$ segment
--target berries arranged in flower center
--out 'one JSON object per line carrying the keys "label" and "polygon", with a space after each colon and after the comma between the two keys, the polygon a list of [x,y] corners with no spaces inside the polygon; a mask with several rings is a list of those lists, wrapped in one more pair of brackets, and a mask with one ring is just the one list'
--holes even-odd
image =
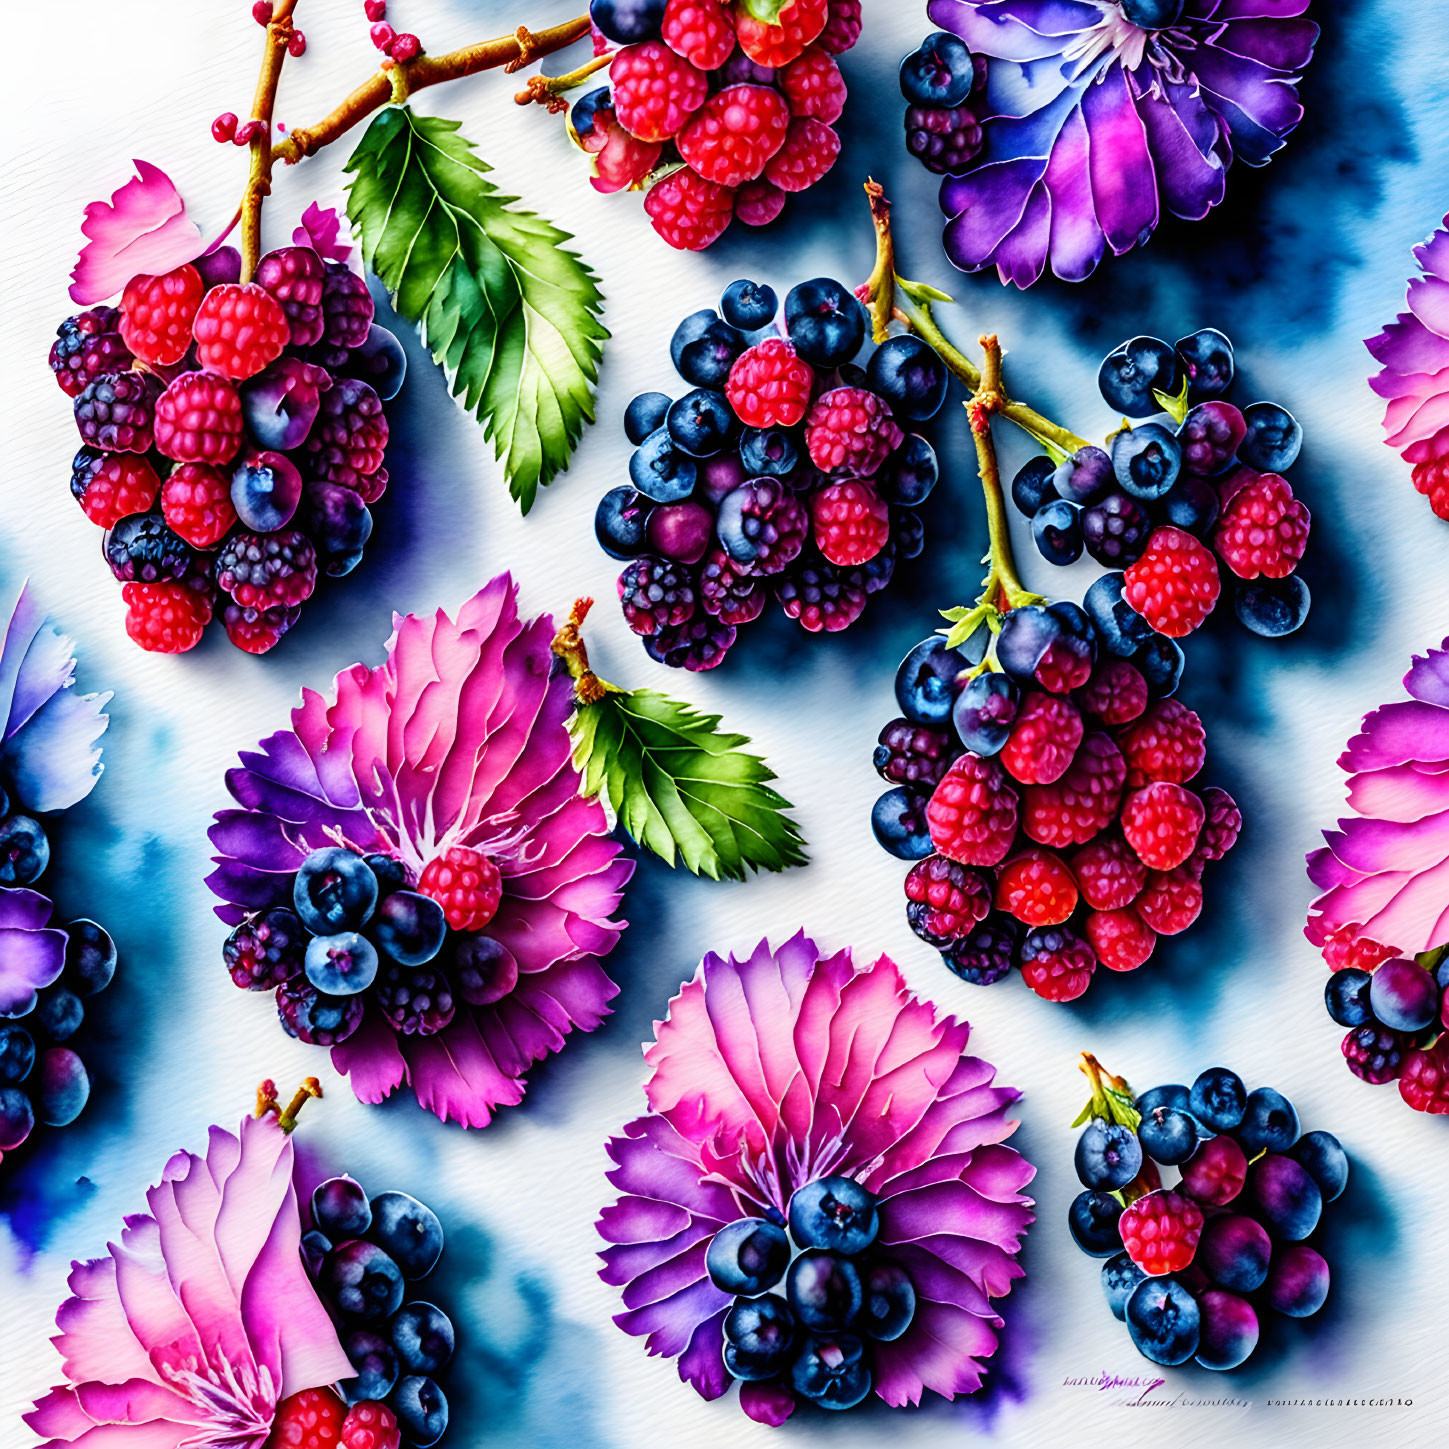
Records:
{"label": "berries arranged in flower center", "polygon": [[494,918],[502,898],[502,878],[497,866],[481,852],[464,847],[452,847],[425,865],[419,879],[419,891],[440,903],[451,930],[462,932],[480,931]]}

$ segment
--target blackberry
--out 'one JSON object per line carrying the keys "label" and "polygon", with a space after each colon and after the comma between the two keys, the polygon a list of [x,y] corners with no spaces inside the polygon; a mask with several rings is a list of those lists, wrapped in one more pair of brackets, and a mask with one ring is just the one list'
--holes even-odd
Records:
{"label": "blackberry", "polygon": [[1144,507],[1137,500],[1119,490],[1085,509],[1081,516],[1081,526],[1086,551],[1096,561],[1111,569],[1125,568],[1136,562],[1144,550],[1153,525]]}
{"label": "blackberry", "polygon": [[315,586],[317,569],[315,549],[310,539],[298,529],[287,529],[263,535],[242,531],[233,534],[224,544],[215,560],[215,583],[240,605],[259,609],[300,604],[310,596]]}
{"label": "blackberry", "polygon": [[455,1003],[452,987],[444,974],[432,969],[411,969],[389,962],[378,978],[375,999],[380,1011],[396,1032],[405,1035],[436,1035],[454,1019]]}
{"label": "blackberry", "polygon": [[162,390],[160,380],[147,373],[128,371],[101,375],[75,397],[74,416],[83,441],[104,451],[146,452],[153,444],[155,406]]}
{"label": "blackberry", "polygon": [[103,536],[103,552],[114,576],[121,581],[159,582],[183,578],[192,570],[196,552],[170,528],[159,510],[125,516]]}
{"label": "blackberry", "polygon": [[321,292],[323,328],[319,349],[331,355],[316,358],[328,367],[343,365],[348,351],[361,346],[367,339],[375,308],[364,278],[341,262],[327,262]]}
{"label": "blackberry", "polygon": [[878,552],[863,564],[842,571],[849,579],[850,584],[860,587],[867,596],[886,589],[893,575],[896,559],[895,543],[893,538]]}
{"label": "blackberry", "polygon": [[1351,1030],[1343,1039],[1341,1048],[1350,1071],[1368,1084],[1382,1085],[1402,1075],[1404,1055],[1412,1048],[1413,1038],[1409,1035],[1374,1022]]}
{"label": "blackberry", "polygon": [[719,666],[736,637],[736,628],[704,615],[682,625],[667,628],[644,640],[644,646],[650,657],[671,667],[700,672]]}
{"label": "blackberry", "polygon": [[854,568],[840,568],[814,554],[807,563],[792,570],[775,586],[776,597],[787,614],[811,632],[843,630],[858,619],[864,610],[867,597],[866,582],[870,565]]}
{"label": "blackberry", "polygon": [[763,582],[747,574],[741,565],[735,563],[723,549],[714,549],[700,570],[699,582],[700,599],[705,611],[727,625],[736,626],[753,621],[763,610],[767,597],[767,588]]}
{"label": "blackberry", "polygon": [[905,879],[904,888],[908,900],[907,915],[913,930],[924,940],[943,949],[966,936],[990,912],[993,887],[991,879],[943,855],[933,854],[914,865]]}
{"label": "blackberry", "polygon": [[294,911],[284,907],[274,907],[245,921],[234,929],[223,946],[223,958],[234,985],[249,990],[273,989],[297,978],[302,973],[305,950],[309,934]]}
{"label": "blackberry", "polygon": [[303,977],[283,984],[276,989],[276,998],[280,1022],[287,1034],[308,1044],[330,1047],[348,1039],[360,1026],[365,1009],[363,994],[338,997],[321,994]]}
{"label": "blackberry", "polygon": [[927,169],[937,174],[954,174],[963,171],[982,149],[983,137],[980,119],[969,104],[951,108],[910,106],[905,113],[906,147]]}
{"label": "blackberry", "polygon": [[629,563],[618,578],[618,590],[624,615],[631,629],[637,634],[645,636],[656,634],[662,629],[683,624],[693,617],[696,607],[696,597],[689,571],[680,564],[649,554]]}
{"label": "blackberry", "polygon": [[881,730],[873,761],[878,774],[890,783],[911,785],[927,791],[933,790],[960,751],[954,746],[949,732],[918,725],[902,717],[891,721]]}
{"label": "blackberry", "polygon": [[390,433],[380,397],[368,383],[354,378],[340,378],[321,396],[318,414],[303,446],[313,475],[365,493],[367,486],[363,480],[379,472]]}
{"label": "blackberry", "polygon": [[322,304],[325,271],[322,259],[310,246],[292,246],[275,250],[262,257],[257,265],[255,280],[278,300],[286,317],[290,332],[290,344],[295,347],[309,346],[323,341],[326,321]]}
{"label": "blackberry", "polygon": [[782,481],[766,476],[747,482],[726,495],[719,505],[717,531],[724,549],[735,562],[748,566],[751,573],[758,575],[776,574],[785,569],[800,553],[810,526],[809,516],[796,493]]}
{"label": "blackberry", "polygon": [[134,359],[119,332],[120,311],[116,308],[98,307],[68,318],[57,329],[57,339],[49,351],[49,364],[62,390],[73,398],[100,375],[122,372],[130,368]]}
{"label": "blackberry", "polygon": [[992,912],[966,936],[942,955],[945,963],[952,972],[966,982],[977,985],[991,985],[1008,975],[1016,961],[1019,941],[1019,933],[1012,919],[1001,913]]}

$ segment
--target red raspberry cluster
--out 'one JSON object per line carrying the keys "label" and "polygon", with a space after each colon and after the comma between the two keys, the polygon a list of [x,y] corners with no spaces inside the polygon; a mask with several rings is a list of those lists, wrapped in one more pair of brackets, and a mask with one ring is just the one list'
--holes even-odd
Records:
{"label": "red raspberry cluster", "polygon": [[271,649],[295,621],[321,574],[340,577],[357,565],[372,529],[371,505],[385,490],[388,475],[382,465],[389,430],[382,406],[401,386],[404,356],[394,337],[372,324],[373,304],[362,277],[306,245],[292,245],[261,258],[255,282],[242,283],[237,251],[226,247],[162,274],[131,277],[116,308],[95,308],[63,321],[50,354],[51,368],[72,402],[83,445],[72,463],[72,491],[89,520],[107,531],[104,553],[123,589],[127,632],[143,649],[174,653],[194,648],[215,615],[234,645],[254,654]]}
{"label": "red raspberry cluster", "polygon": [[402,1436],[396,1415],[385,1404],[363,1399],[348,1407],[331,1387],[320,1387],[297,1392],[279,1404],[265,1449],[400,1449]]}
{"label": "red raspberry cluster", "polygon": [[570,131],[577,144],[594,158],[592,184],[602,192],[647,188],[644,206],[657,233],[673,248],[698,251],[714,243],[735,218],[747,226],[764,225],[779,216],[789,194],[804,191],[820,180],[839,157],[840,139],[833,126],[843,112],[847,91],[835,58],[855,44],[862,27],[860,0],[786,0],[782,6],[753,6],[749,0],[674,0],[622,4],[596,0],[590,10],[598,54],[613,46],[608,85],[587,93],[571,108]]}

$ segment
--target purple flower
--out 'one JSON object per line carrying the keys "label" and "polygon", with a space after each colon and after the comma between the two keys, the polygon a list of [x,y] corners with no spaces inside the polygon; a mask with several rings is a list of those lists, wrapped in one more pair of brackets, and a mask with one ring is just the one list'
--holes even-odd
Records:
{"label": "purple flower", "polygon": [[975,53],[989,58],[983,149],[966,173],[942,182],[946,251],[955,265],[972,272],[994,263],[1002,280],[1024,287],[1038,280],[1047,264],[1065,281],[1090,276],[1108,248],[1120,255],[1150,238],[1164,210],[1183,219],[1198,220],[1223,199],[1227,169],[1236,154],[1255,167],[1266,163],[1303,116],[1296,86],[1317,42],[1318,26],[1302,16],[1310,0],[1187,0],[1176,22],[1147,30],[1131,22],[1118,0],[930,0],[931,21],[958,34]]}
{"label": "purple flower", "polygon": [[[723,1359],[723,1322],[733,1299],[712,1282],[703,1265],[710,1240],[723,1225],[745,1217],[787,1218],[792,1193],[823,1176],[848,1176],[877,1196],[880,1225],[874,1248],[905,1269],[916,1289],[917,1313],[903,1337],[871,1344],[873,1392],[889,1405],[918,1404],[927,1388],[948,1398],[979,1389],[1003,1325],[992,1304],[1023,1272],[1015,1259],[1033,1215],[1022,1190],[1035,1171],[1005,1140],[1017,1125],[1007,1115],[1020,1094],[993,1085],[994,1067],[964,1053],[970,1028],[912,996],[889,958],[857,968],[848,950],[826,957],[802,931],[775,951],[764,941],[745,959],[710,954],[673,1002],[645,1056],[653,1071],[645,1087],[650,1109],[609,1142],[610,1181],[622,1194],[599,1218],[604,1280],[621,1288],[625,1311],[614,1319],[629,1334],[644,1336],[649,1353],[677,1358],[680,1376],[708,1400],[723,1394],[730,1380]],[[779,1425],[796,1406],[792,1389],[779,1382],[741,1384],[741,1405],[752,1418]]]}

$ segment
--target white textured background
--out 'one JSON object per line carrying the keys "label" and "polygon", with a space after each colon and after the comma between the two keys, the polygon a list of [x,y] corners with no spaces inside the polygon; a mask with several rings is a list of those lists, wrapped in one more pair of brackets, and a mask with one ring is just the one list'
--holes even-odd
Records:
{"label": "white textured background", "polygon": [[[414,368],[394,422],[391,485],[365,565],[314,603],[282,647],[261,662],[231,649],[219,630],[180,660],[140,654],[124,636],[119,594],[67,486],[74,427],[43,360],[65,299],[83,205],[120,185],[137,155],[169,171],[208,234],[232,211],[245,157],[208,139],[214,114],[248,109],[261,38],[243,1],[62,0],[10,28],[0,238],[1,582],[8,594],[26,573],[80,646],[82,685],[116,690],[104,781],[61,834],[62,904],[108,923],[122,945],[124,975],[99,1005],[93,1103],[7,1191],[17,1236],[0,1231],[0,1442],[28,1444],[16,1416],[58,1373],[46,1336],[71,1257],[95,1255],[171,1152],[246,1109],[256,1080],[320,1071],[330,1092],[307,1111],[304,1142],[370,1185],[412,1189],[444,1212],[463,1360],[453,1379],[452,1446],[870,1444],[942,1444],[976,1432],[998,1444],[1442,1444],[1448,1331],[1447,1128],[1347,1074],[1321,1003],[1322,967],[1300,933],[1309,890],[1300,862],[1343,799],[1334,758],[1366,708],[1396,693],[1410,654],[1449,635],[1449,539],[1381,441],[1361,341],[1400,307],[1410,252],[1449,204],[1442,155],[1449,100],[1449,6],[1368,0],[1315,5],[1327,35],[1305,90],[1311,117],[1263,176],[1235,169],[1224,209],[1197,229],[1175,225],[1080,288],[1047,283],[1024,297],[953,273],[939,251],[933,186],[901,145],[895,63],[928,29],[921,5],[866,0],[866,38],[842,63],[852,91],[842,161],[777,227],[688,257],[657,243],[633,198],[596,196],[558,123],[511,103],[512,82],[494,74],[422,94],[418,107],[461,119],[503,185],[571,231],[604,280],[612,332],[598,409],[573,469],[521,521],[475,424],[457,411],[410,339]],[[945,286],[964,304],[944,319],[958,342],[999,328],[1013,389],[1082,433],[1110,426],[1094,387],[1096,358],[1126,335],[1220,325],[1235,337],[1250,396],[1271,395],[1299,413],[1310,439],[1292,481],[1316,513],[1309,573],[1319,605],[1304,637],[1274,647],[1230,629],[1193,639],[1184,697],[1208,717],[1215,778],[1245,804],[1250,829],[1232,863],[1210,872],[1207,918],[1138,976],[1098,981],[1085,1003],[1043,1004],[1014,980],[986,992],[958,983],[904,925],[899,865],[873,846],[867,815],[879,785],[868,763],[899,655],[970,588],[984,536],[972,464],[958,421],[944,428],[947,465],[925,558],[845,637],[809,642],[789,623],[755,627],[717,675],[676,677],[649,663],[617,617],[611,566],[591,538],[595,498],[625,476],[621,408],[637,389],[672,385],[665,344],[675,321],[741,274],[787,286],[824,271],[856,283],[869,270],[872,237],[858,183],[873,171],[894,194],[902,270]],[[407,1100],[361,1108],[318,1053],[283,1036],[265,999],[235,993],[221,971],[203,834],[234,752],[282,723],[301,683],[322,687],[351,660],[378,660],[393,611],[454,605],[504,566],[521,578],[526,609],[562,611],[579,592],[600,596],[590,638],[602,674],[681,692],[754,736],[797,805],[814,863],[785,877],[713,886],[645,864],[625,904],[634,923],[609,965],[624,987],[612,1022],[536,1073],[527,1102],[481,1134],[442,1126]],[[593,1274],[606,1136],[642,1107],[639,1043],[705,948],[744,947],[804,923],[826,943],[894,953],[919,991],[974,1022],[973,1045],[1025,1092],[1018,1144],[1040,1167],[1027,1279],[1007,1301],[1007,1351],[991,1389],[973,1403],[798,1420],[776,1434],[747,1422],[730,1399],[708,1406],[608,1322],[616,1298]],[[1333,1298],[1318,1321],[1280,1336],[1232,1378],[1171,1369],[1150,1401],[1234,1394],[1249,1407],[1125,1408],[1122,1393],[1063,1385],[1067,1377],[1146,1374],[1064,1229],[1083,1047],[1142,1087],[1222,1061],[1293,1096],[1306,1125],[1337,1131],[1355,1159],[1355,1185],[1335,1209]],[[278,118],[311,123],[374,65],[359,0],[302,0],[309,54],[286,65]],[[436,50],[567,17],[570,4],[394,0],[389,18]],[[282,244],[307,200],[338,203],[345,143],[278,177],[264,239]],[[1269,1408],[1269,1398],[1411,1398],[1412,1408]],[[1030,583],[1062,592],[1085,584],[1021,556]]]}

